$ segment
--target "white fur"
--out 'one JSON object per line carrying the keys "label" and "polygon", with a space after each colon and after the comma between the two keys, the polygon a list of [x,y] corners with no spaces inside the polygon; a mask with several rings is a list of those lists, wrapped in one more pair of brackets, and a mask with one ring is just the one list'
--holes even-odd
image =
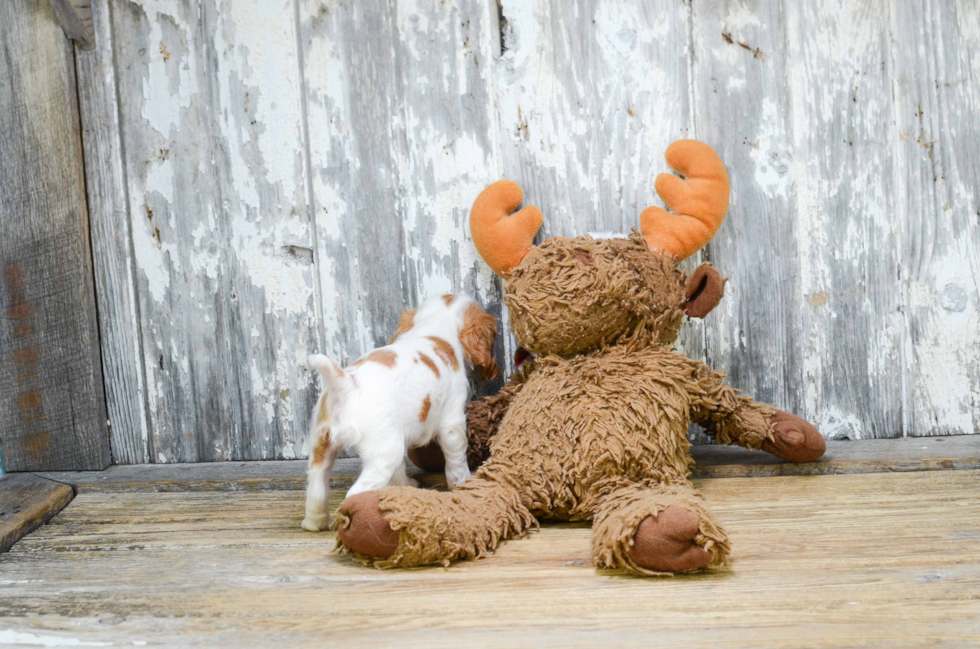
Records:
{"label": "white fur", "polygon": [[[367,362],[341,370],[324,355],[312,355],[308,362],[320,372],[325,388],[313,414],[309,443],[310,451],[305,518],[301,526],[308,531],[321,531],[329,526],[329,482],[334,460],[341,449],[355,449],[363,464],[361,475],[347,493],[347,497],[386,486],[418,485],[406,475],[405,455],[408,448],[424,446],[436,438],[446,459],[446,478],[450,489],[471,477],[466,458],[467,445],[465,407],[469,394],[468,366],[459,337],[467,307],[475,302],[468,296],[456,295],[448,307],[442,297],[430,298],[417,310],[412,327],[383,349],[396,353],[395,365],[391,368],[376,362]],[[458,365],[456,371],[435,352],[435,344],[427,336],[439,337],[452,345]],[[313,451],[323,433],[329,433],[330,445],[322,464],[315,465]],[[439,378],[419,359],[419,352],[429,356],[439,369]],[[324,398],[328,412],[328,423],[318,425],[317,416]],[[427,395],[431,403],[425,422],[420,421],[421,406]]]}

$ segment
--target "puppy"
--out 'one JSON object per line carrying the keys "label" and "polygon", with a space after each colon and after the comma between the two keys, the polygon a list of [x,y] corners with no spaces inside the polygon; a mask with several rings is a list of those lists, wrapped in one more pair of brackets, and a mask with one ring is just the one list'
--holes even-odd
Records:
{"label": "puppy", "polygon": [[446,479],[450,489],[469,479],[465,409],[470,393],[470,377],[491,381],[499,372],[491,351],[496,337],[495,321],[469,296],[449,294],[427,300],[420,308],[403,311],[396,331],[386,346],[371,352],[343,370],[323,355],[312,355],[308,361],[321,375],[325,389],[312,416],[305,517],[301,525],[307,531],[321,531],[329,527],[329,481],[335,459],[341,449],[354,448],[363,463],[362,472],[346,497],[387,486],[418,485],[407,477],[405,459],[407,449],[437,441],[446,459]]}

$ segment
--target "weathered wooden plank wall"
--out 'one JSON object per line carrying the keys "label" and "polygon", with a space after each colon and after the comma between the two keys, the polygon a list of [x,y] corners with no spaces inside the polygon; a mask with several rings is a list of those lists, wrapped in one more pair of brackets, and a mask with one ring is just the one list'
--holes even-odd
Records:
{"label": "weathered wooden plank wall", "polygon": [[0,3],[0,257],[0,439],[7,470],[18,471],[53,469],[102,469],[110,462],[94,287],[73,54],[48,4],[29,0],[12,0]]}
{"label": "weathered wooden plank wall", "polygon": [[[517,180],[546,215],[543,236],[629,230],[644,207],[658,202],[652,186],[667,144],[680,137],[702,138],[720,151],[733,177],[732,210],[720,233],[692,264],[709,259],[732,277],[722,308],[683,333],[683,347],[729,373],[735,386],[808,417],[828,436],[862,438],[978,432],[980,425],[980,19],[971,0],[866,0],[858,3],[784,0],[535,1],[415,0],[348,2],[309,0],[100,0],[94,7],[99,47],[77,56],[93,219],[112,443],[117,462],[287,458],[305,455],[305,428],[317,387],[302,359],[319,348],[345,363],[388,338],[402,307],[447,290],[471,291],[504,319],[499,282],[477,258],[465,227],[468,207],[481,187],[500,176]],[[508,335],[497,350],[503,362],[514,349]]]}

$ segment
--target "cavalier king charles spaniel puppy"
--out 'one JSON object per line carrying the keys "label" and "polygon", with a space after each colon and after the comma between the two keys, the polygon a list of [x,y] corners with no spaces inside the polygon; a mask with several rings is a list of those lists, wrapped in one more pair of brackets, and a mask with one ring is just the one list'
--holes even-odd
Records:
{"label": "cavalier king charles spaniel puppy", "polygon": [[470,296],[449,294],[427,300],[418,308],[402,312],[397,329],[387,346],[372,351],[343,370],[323,355],[312,355],[308,363],[320,373],[325,388],[312,415],[305,516],[301,528],[319,532],[329,527],[329,481],[335,459],[341,450],[353,448],[362,461],[362,472],[346,497],[387,486],[417,485],[406,473],[406,450],[436,441],[445,456],[446,476],[449,489],[469,479],[465,408],[470,395],[471,379],[490,380],[498,376],[498,368],[491,351],[496,337],[495,317],[486,314]]}

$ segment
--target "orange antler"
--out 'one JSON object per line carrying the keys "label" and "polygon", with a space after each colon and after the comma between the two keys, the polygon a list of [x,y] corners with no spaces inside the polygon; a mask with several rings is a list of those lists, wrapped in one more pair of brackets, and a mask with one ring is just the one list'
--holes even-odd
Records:
{"label": "orange antler", "polygon": [[685,259],[706,245],[721,226],[728,208],[730,185],[728,174],[718,154],[706,144],[693,140],[679,140],[670,145],[665,154],[668,165],[683,175],[684,179],[668,174],[659,174],[654,187],[670,211],[657,207],[649,207],[642,212],[640,218],[640,229],[650,249],[670,254],[678,260]]}
{"label": "orange antler", "polygon": [[518,212],[511,214],[521,203],[524,194],[517,184],[508,180],[500,180],[486,187],[475,200],[470,213],[470,224],[472,237],[477,250],[489,266],[499,275],[506,278],[512,269],[520,263],[532,246],[534,237],[543,222],[541,212],[535,206],[527,206]]}

